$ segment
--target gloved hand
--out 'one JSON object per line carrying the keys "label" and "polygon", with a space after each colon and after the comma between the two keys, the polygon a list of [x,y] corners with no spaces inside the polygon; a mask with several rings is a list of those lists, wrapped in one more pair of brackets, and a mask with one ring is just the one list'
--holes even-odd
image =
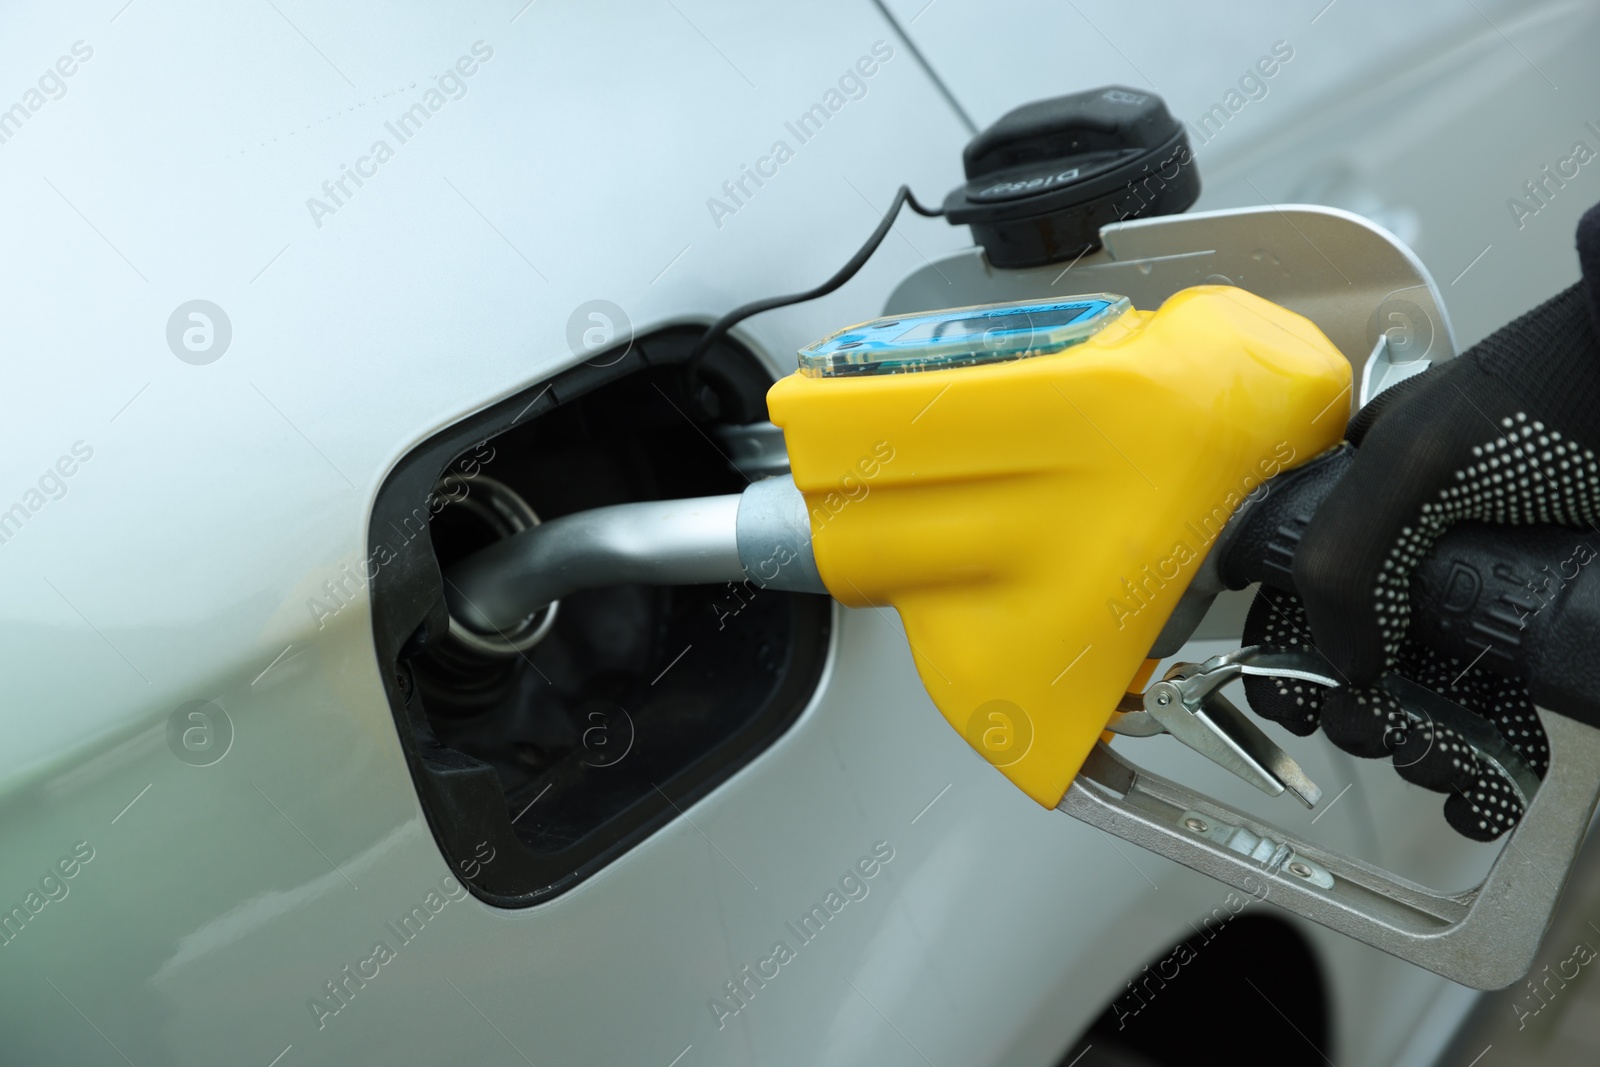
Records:
{"label": "gloved hand", "polygon": [[[1522,815],[1522,805],[1499,770],[1481,762],[1447,725],[1430,721],[1411,726],[1393,695],[1380,688],[1351,686],[1331,690],[1287,679],[1247,676],[1244,682],[1249,703],[1256,712],[1303,736],[1321,727],[1333,742],[1355,755],[1375,759],[1389,754],[1398,773],[1412,783],[1448,794],[1443,807],[1446,820],[1455,830],[1475,840],[1490,841],[1513,827]],[[1445,656],[1407,639],[1389,669],[1489,720],[1541,779],[1549,765],[1548,743],[1523,682],[1489,672],[1480,665]],[[1314,647],[1303,603],[1294,595],[1263,587],[1256,596],[1246,622],[1243,642],[1300,650]]]}
{"label": "gloved hand", "polygon": [[1358,449],[1353,465],[1314,516],[1296,552],[1293,577],[1304,601],[1263,589],[1246,621],[1245,642],[1317,648],[1350,683],[1332,691],[1262,678],[1247,679],[1247,693],[1254,710],[1304,735],[1320,726],[1332,741],[1353,754],[1373,758],[1391,754],[1402,777],[1449,795],[1444,808],[1449,825],[1475,840],[1491,840],[1515,824],[1522,809],[1499,774],[1480,764],[1447,728],[1434,725],[1409,730],[1394,698],[1373,684],[1391,669],[1489,719],[1538,774],[1548,766],[1548,749],[1524,686],[1472,664],[1444,658],[1407,639],[1410,571],[1452,523],[1468,520],[1505,524],[1555,523],[1588,527],[1600,520],[1600,461],[1591,447],[1600,441],[1600,206],[1579,222],[1578,245],[1584,280],[1499,330],[1459,357],[1380,394],[1351,422],[1346,437]]}

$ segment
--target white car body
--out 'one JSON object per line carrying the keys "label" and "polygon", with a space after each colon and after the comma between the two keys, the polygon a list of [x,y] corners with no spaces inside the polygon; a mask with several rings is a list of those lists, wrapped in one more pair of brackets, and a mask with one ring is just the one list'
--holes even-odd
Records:
{"label": "white car body", "polygon": [[[970,750],[927,700],[897,624],[877,612],[836,609],[827,665],[802,715],[776,742],[660,829],[548,904],[501,909],[454,890],[395,731],[364,590],[325,614],[307,608],[366,555],[374,498],[400,459],[441,430],[581,363],[566,333],[574,308],[601,297],[623,307],[637,336],[821,281],[857,248],[903,181],[930,203],[959,182],[966,110],[979,127],[1023,102],[1112,82],[1152,86],[1191,125],[1281,40],[1294,57],[1197,152],[1207,208],[1317,199],[1369,215],[1410,241],[1440,281],[1463,347],[1576,277],[1571,225],[1600,190],[1591,164],[1531,201],[1523,183],[1600,143],[1594,9],[1578,4],[1383,5],[1358,0],[1288,12],[1258,1],[1230,16],[1162,5],[889,2],[755,8],[708,0],[616,4],[314,5],[288,0],[234,7],[168,0],[12,7],[0,15],[0,107],[25,107],[0,144],[7,253],[0,261],[6,364],[0,508],[23,507],[0,543],[7,738],[0,760],[0,906],[29,913],[0,947],[6,1062],[33,1064],[400,1063],[1054,1064],[1079,1054],[1087,1025],[1229,895],[1224,887],[1035,805]],[[1316,825],[1160,739],[1127,744],[1138,761],[1429,884],[1468,884],[1494,853],[1448,834],[1436,798],[1312,739],[1284,741],[1337,802]],[[1425,1065],[1447,1044],[1474,998],[1460,987],[1334,934],[1297,923],[1324,972],[1337,1063]],[[855,280],[829,297],[748,320],[735,335],[780,376],[800,345],[875,314],[902,277],[971,243],[966,229],[907,216]],[[866,891],[730,1015],[729,984],[874,848],[881,865]],[[232,745],[208,767],[175,758],[168,721],[197,699],[226,709]],[[167,339],[173,310],[197,298],[223,308],[232,338],[211,363],[182,360]],[[1275,1009],[1241,987],[1237,1019],[1194,1032],[1195,1048],[1252,1058],[1249,1020]],[[876,68],[803,143],[787,128],[865,58]],[[332,1003],[327,988],[384,940],[395,957]],[[388,925],[436,891],[446,898],[414,940],[390,935]],[[461,71],[419,130],[389,128],[452,70]],[[1295,981],[1262,960],[1262,995]]]}

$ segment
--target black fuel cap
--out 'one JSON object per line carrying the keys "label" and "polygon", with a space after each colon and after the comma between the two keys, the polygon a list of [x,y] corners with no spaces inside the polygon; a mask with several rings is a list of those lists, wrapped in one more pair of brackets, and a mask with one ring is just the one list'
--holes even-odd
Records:
{"label": "black fuel cap", "polygon": [[1175,121],[1158,95],[1118,86],[1111,86],[1032,103],[1010,111],[971,141],[962,155],[968,182],[950,193],[943,206],[949,222],[968,225],[993,266],[1005,268],[1029,267],[1071,259],[1100,246],[1099,227],[1116,221],[1181,212],[1194,203],[1200,192],[1199,177],[1182,123]]}

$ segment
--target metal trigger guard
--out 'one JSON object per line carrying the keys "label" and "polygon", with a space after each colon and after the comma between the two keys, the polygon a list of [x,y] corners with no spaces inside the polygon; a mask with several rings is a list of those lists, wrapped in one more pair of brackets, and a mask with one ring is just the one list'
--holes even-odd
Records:
{"label": "metal trigger guard", "polygon": [[[1098,742],[1057,810],[1297,914],[1467,986],[1484,990],[1505,988],[1529,972],[1600,797],[1600,731],[1541,708],[1537,710],[1550,742],[1551,766],[1523,817],[1481,884],[1464,892],[1448,893],[1425,888],[1384,870],[1321,847],[1143,770]],[[1318,886],[1322,871],[1331,876],[1331,887]],[[1253,848],[1244,852],[1236,843],[1242,836]],[[1217,834],[1219,828],[1247,833]]]}
{"label": "metal trigger guard", "polygon": [[[1600,732],[1541,709],[1554,760],[1543,783],[1486,721],[1417,684],[1390,674],[1381,683],[1399,702],[1410,728],[1446,727],[1503,775],[1527,810],[1482,884],[1464,893],[1440,893],[1302,840],[1141,769],[1099,743],[1059,806],[1059,810],[1302,916],[1477,989],[1501,988],[1523,977],[1533,962],[1600,794]],[[1222,687],[1247,675],[1294,678],[1328,687],[1341,681],[1318,654],[1251,646],[1214,657],[1201,664],[1179,664],[1162,680],[1114,716],[1111,728],[1136,737],[1164,728],[1190,747],[1273,795],[1287,787],[1311,807],[1321,794],[1288,756],[1262,737],[1254,745],[1240,729],[1237,710],[1220,696]],[[1190,710],[1211,713],[1194,724],[1184,717]]]}

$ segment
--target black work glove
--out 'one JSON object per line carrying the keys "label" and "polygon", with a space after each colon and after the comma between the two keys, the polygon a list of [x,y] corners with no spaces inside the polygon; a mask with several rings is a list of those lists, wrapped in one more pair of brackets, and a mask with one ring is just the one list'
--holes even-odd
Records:
{"label": "black work glove", "polygon": [[[1448,795],[1443,806],[1446,821],[1461,834],[1486,842],[1511,829],[1522,816],[1522,805],[1499,770],[1479,760],[1471,748],[1446,725],[1429,719],[1414,725],[1389,691],[1365,685],[1331,689],[1289,679],[1247,676],[1244,681],[1249,704],[1259,714],[1304,737],[1321,726],[1327,736],[1347,752],[1366,758],[1392,756],[1394,768],[1407,781]],[[1477,664],[1444,655],[1404,638],[1390,669],[1488,720],[1541,779],[1549,765],[1548,743],[1523,682],[1492,673]],[[1253,602],[1244,631],[1244,644],[1264,644],[1295,650],[1316,649],[1303,603],[1294,595],[1263,587]]]}
{"label": "black work glove", "polygon": [[1444,814],[1454,828],[1473,839],[1490,840],[1514,825],[1522,809],[1499,774],[1474,758],[1469,748],[1440,724],[1409,729],[1394,698],[1374,685],[1390,669],[1489,719],[1538,774],[1548,766],[1548,747],[1524,686],[1471,664],[1443,658],[1407,639],[1410,571],[1455,521],[1592,526],[1600,516],[1600,461],[1590,446],[1600,442],[1600,217],[1598,206],[1579,222],[1578,245],[1584,280],[1499,330],[1461,356],[1384,392],[1351,421],[1346,437],[1358,449],[1354,463],[1314,516],[1296,553],[1293,578],[1304,600],[1264,590],[1253,607],[1245,630],[1245,642],[1316,647],[1350,683],[1333,691],[1258,678],[1247,680],[1247,694],[1257,712],[1305,735],[1320,727],[1342,749],[1367,758],[1391,755],[1404,778],[1448,794]]}

